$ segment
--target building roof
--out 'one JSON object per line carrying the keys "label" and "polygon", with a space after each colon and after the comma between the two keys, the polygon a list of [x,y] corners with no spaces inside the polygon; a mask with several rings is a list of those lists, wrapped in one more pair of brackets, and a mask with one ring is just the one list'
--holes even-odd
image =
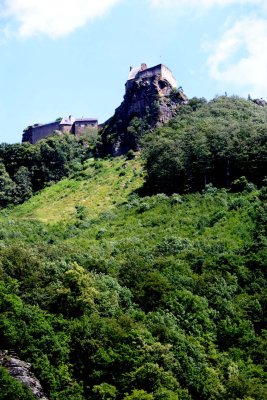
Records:
{"label": "building roof", "polygon": [[78,118],[76,119],[75,119],[74,123],[79,122],[98,122],[98,119],[96,118]]}
{"label": "building roof", "polygon": [[31,126],[32,129],[34,129],[46,126],[52,125],[56,125],[58,123],[57,121],[53,121],[53,122],[44,123],[44,124],[37,123]]}
{"label": "building roof", "polygon": [[60,125],[73,125],[74,121],[75,123],[75,118],[74,118],[70,115],[71,116],[67,117],[62,118],[62,119],[59,124]]}
{"label": "building roof", "polygon": [[[167,67],[162,64],[159,64],[152,67],[147,67],[146,64],[142,64],[141,65],[140,67],[131,67],[128,77],[128,81],[129,80],[135,79],[139,72],[140,73],[155,70],[159,68],[164,67],[168,69]],[[142,68],[143,65],[146,67],[144,68]]]}

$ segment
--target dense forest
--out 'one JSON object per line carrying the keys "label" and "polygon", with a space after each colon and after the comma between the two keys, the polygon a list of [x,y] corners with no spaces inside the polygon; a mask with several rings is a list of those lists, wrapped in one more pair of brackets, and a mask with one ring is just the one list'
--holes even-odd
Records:
{"label": "dense forest", "polygon": [[[0,214],[0,349],[15,353],[23,360],[32,363],[32,369],[50,400],[238,400],[265,400],[267,396],[267,190],[266,186],[267,156],[267,111],[251,102],[238,98],[219,97],[207,103],[204,99],[192,99],[187,106],[178,107],[176,118],[154,132],[142,133],[141,153],[129,151],[125,156],[100,159],[97,155],[97,145],[91,147],[71,137],[55,137],[40,141],[37,145],[1,145]],[[5,368],[0,367],[0,400],[29,400],[33,398],[28,389],[8,375]]]}
{"label": "dense forest", "polygon": [[218,97],[208,103],[203,99],[194,98],[189,101],[189,105],[178,108],[177,116],[165,127],[144,137],[145,166],[148,174],[147,185],[155,192],[164,192],[169,194],[174,192],[183,193],[202,190],[208,184],[212,184],[217,187],[223,187],[230,188],[233,182],[244,175],[249,181],[261,186],[266,175],[267,143],[266,133],[267,129],[267,113],[265,107],[260,107],[249,101],[234,97]]}

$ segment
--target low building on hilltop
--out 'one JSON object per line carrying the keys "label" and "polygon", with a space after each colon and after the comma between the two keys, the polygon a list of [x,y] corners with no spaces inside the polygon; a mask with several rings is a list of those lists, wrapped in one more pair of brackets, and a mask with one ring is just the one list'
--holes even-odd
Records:
{"label": "low building on hilltop", "polygon": [[94,118],[75,118],[71,116],[64,118],[58,118],[56,121],[44,124],[35,124],[30,126],[26,128],[23,132],[22,142],[29,142],[34,144],[40,140],[53,135],[57,133],[60,134],[72,134],[78,137],[84,134],[88,133],[92,130],[98,129],[98,119]]}

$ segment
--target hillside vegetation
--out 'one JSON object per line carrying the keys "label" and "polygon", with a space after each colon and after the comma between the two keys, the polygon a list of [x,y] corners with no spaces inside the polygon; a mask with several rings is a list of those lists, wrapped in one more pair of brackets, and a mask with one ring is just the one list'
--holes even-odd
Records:
{"label": "hillside vegetation", "polygon": [[91,154],[91,150],[87,139],[85,142],[83,139],[77,140],[72,135],[56,136],[39,141],[35,146],[28,143],[16,144],[0,144],[0,208],[13,204],[19,204],[30,198],[33,194],[39,191],[48,185],[52,184],[82,168],[82,164]]}
{"label": "hillside vegetation", "polygon": [[73,173],[70,179],[63,179],[58,183],[48,187],[34,196],[27,202],[13,209],[10,214],[13,217],[19,217],[29,219],[35,218],[45,222],[50,222],[71,221],[77,214],[85,213],[87,217],[95,218],[102,212],[108,211],[127,200],[128,195],[142,186],[143,182],[143,174],[139,158],[130,162],[122,158],[99,160],[95,160],[91,158],[82,165],[79,171]]}
{"label": "hillside vegetation", "polygon": [[[31,363],[34,371],[50,400],[211,400],[263,400],[267,398],[266,330],[267,314],[267,250],[267,191],[264,178],[266,136],[264,111],[243,100],[222,98],[209,105],[202,101],[192,102],[167,126],[146,137],[142,163],[136,153],[117,158],[91,159],[91,150],[64,179],[40,191],[23,204],[2,209],[0,215],[0,348],[13,351],[22,359]],[[244,167],[231,172],[232,179],[223,186],[225,170],[218,169],[221,184],[216,186],[210,175],[198,188],[187,183],[196,181],[190,171],[181,185],[168,167],[175,160],[180,166],[180,156],[154,151],[154,186],[150,169],[152,150],[166,142],[175,153],[179,148],[179,137],[184,134],[181,125],[191,131],[195,115],[199,124],[214,107],[223,111],[232,107],[231,118],[235,107],[238,118],[242,102],[251,112],[246,139],[251,135],[250,123],[257,114],[259,127],[253,133],[255,140],[246,151],[256,173],[247,180]],[[28,398],[25,391],[0,368],[0,399],[17,400]],[[256,167],[255,148],[261,149],[258,159],[262,168]],[[203,131],[197,129],[206,146],[212,142],[204,140]],[[193,134],[191,152],[195,145]]]}
{"label": "hillside vegetation", "polygon": [[237,97],[219,97],[208,103],[203,99],[191,99],[189,105],[178,108],[177,115],[169,124],[155,132],[145,135],[143,144],[144,148],[145,167],[148,173],[147,184],[149,190],[170,193],[177,192],[181,193],[202,190],[206,184],[212,183],[215,187],[230,187],[234,180],[244,175],[250,182],[262,185],[267,172],[267,112],[266,107],[260,107],[253,103]]}

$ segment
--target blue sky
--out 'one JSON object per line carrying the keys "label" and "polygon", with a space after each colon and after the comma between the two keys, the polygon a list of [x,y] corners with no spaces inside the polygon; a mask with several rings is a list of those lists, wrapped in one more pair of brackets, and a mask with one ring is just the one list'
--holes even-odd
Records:
{"label": "blue sky", "polygon": [[0,141],[9,143],[20,142],[23,128],[35,123],[45,123],[70,114],[76,117],[98,117],[100,123],[111,116],[123,99],[124,87],[130,66],[136,66],[145,61],[150,66],[162,63],[170,68],[187,95],[210,99],[219,94],[235,94],[246,97],[250,93],[252,97],[267,97],[267,0],[39,0],[0,0],[0,116],[1,120]]}

